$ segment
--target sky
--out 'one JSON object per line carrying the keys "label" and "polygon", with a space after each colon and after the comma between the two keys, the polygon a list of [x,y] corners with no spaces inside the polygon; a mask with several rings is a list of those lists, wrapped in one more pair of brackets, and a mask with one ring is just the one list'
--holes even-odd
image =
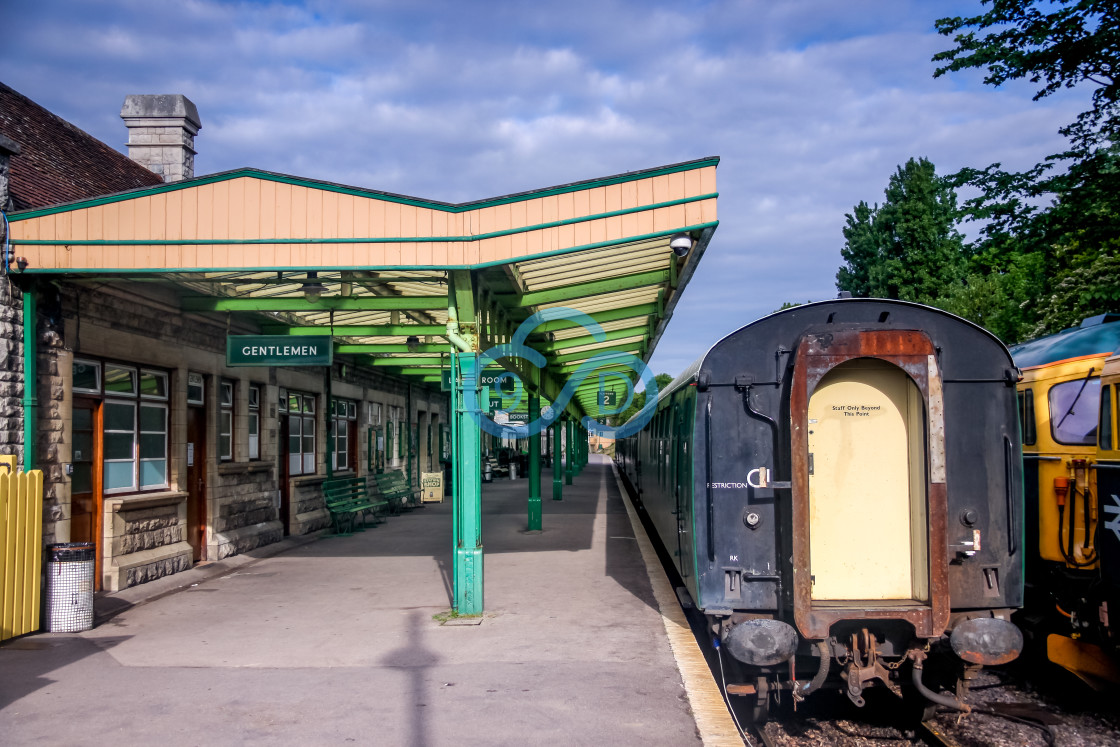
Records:
{"label": "sky", "polygon": [[953,45],[934,30],[936,18],[981,13],[980,0],[581,0],[520,2],[456,0],[311,0],[223,2],[216,0],[40,0],[5,4],[0,80],[122,152],[127,136],[119,115],[126,94],[183,93],[197,105],[203,124],[196,141],[196,176],[247,167],[448,202],[470,201],[718,155],[719,227],[650,362],[652,370],[676,375],[724,335],[789,303],[834,298],[845,217],[859,201],[881,202],[890,175],[910,158],[928,157],[941,175],[998,162],[1009,168],[1027,167],[1062,148],[1057,129],[1086,107],[1088,92],[1066,92],[1035,102],[1029,82],[992,89],[975,70],[933,78],[932,55]]}

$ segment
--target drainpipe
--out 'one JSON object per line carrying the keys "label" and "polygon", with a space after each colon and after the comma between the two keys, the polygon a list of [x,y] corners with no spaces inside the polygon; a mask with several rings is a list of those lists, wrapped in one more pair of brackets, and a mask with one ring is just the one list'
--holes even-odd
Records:
{"label": "drainpipe", "polygon": [[446,326],[448,338],[451,343],[462,352],[473,352],[473,345],[466,339],[461,336],[457,316],[457,311],[453,306],[449,306],[448,313],[448,321]]}
{"label": "drainpipe", "polygon": [[24,383],[23,409],[24,419],[24,460],[23,468],[25,472],[34,469],[36,462],[36,443],[38,404],[37,391],[38,380],[37,373],[37,298],[32,287],[23,290],[23,327]]}

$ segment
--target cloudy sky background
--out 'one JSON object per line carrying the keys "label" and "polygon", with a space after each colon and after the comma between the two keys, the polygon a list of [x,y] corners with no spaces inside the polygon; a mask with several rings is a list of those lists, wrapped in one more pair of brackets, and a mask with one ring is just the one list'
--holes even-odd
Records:
{"label": "cloudy sky background", "polygon": [[112,0],[35,0],[6,6],[0,80],[123,152],[127,134],[118,114],[127,93],[183,93],[197,104],[203,125],[196,142],[198,176],[245,166],[449,202],[480,199],[717,155],[720,226],[650,364],[656,372],[678,373],[721,336],[790,302],[833,298],[845,215],[859,201],[880,202],[890,174],[910,157],[928,157],[942,174],[998,161],[1011,168],[1028,166],[1062,147],[1056,130],[1086,107],[1088,90],[1032,102],[1029,83],[992,90],[976,72],[933,79],[932,55],[952,44],[934,32],[935,18],[979,13],[980,0],[733,0],[506,2],[358,0],[267,2]]}

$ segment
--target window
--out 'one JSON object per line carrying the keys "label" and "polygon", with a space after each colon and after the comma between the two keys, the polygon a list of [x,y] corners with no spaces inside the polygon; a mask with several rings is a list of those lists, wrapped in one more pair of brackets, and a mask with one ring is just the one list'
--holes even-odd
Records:
{"label": "window", "polygon": [[372,426],[377,426],[381,425],[382,408],[380,403],[375,403],[371,402],[367,404],[367,425]]}
{"label": "window", "polygon": [[1100,408],[1100,423],[1098,439],[1098,445],[1103,450],[1112,450],[1112,435],[1113,431],[1112,408],[1112,392],[1115,387],[1109,386],[1103,388],[1101,393]]}
{"label": "window", "polygon": [[1086,378],[1059,383],[1050,389],[1048,394],[1052,435],[1056,442],[1072,445],[1092,445],[1096,443],[1097,422],[1101,390],[1100,378]]}
{"label": "window", "polygon": [[101,394],[101,362],[76,359],[73,362],[72,391],[77,392],[97,394]]}
{"label": "window", "polygon": [[234,409],[234,381],[223,380],[220,384],[219,431],[219,460],[224,461],[231,461],[233,457]]}
{"label": "window", "polygon": [[100,435],[102,448],[103,488],[106,493],[134,492],[168,487],[168,376],[166,372],[139,368],[128,365],[81,359],[73,361],[73,390],[81,394],[98,396],[101,400],[102,422]]}
{"label": "window", "polygon": [[256,385],[250,385],[248,390],[247,441],[249,460],[256,460],[260,458],[260,387]]}
{"label": "window", "polygon": [[194,373],[188,373],[187,390],[187,400],[188,404],[197,405],[205,405],[204,393],[204,378],[202,374]]}
{"label": "window", "polygon": [[1018,393],[1019,416],[1023,445],[1034,445],[1037,439],[1033,392],[1033,389],[1027,389]]}
{"label": "window", "polygon": [[355,470],[356,462],[357,403],[350,400],[334,399],[332,423],[334,439],[332,455],[332,464],[334,470]]}
{"label": "window", "polygon": [[288,391],[286,401],[286,409],[288,421],[288,454],[290,475],[315,474],[315,399],[314,395]]}

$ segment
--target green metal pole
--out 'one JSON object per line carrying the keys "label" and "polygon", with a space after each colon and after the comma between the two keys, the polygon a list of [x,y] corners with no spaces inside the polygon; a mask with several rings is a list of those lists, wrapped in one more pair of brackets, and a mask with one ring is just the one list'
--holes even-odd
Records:
{"label": "green metal pole", "polygon": [[462,476],[460,472],[460,464],[461,446],[458,440],[458,433],[460,429],[460,412],[462,408],[457,360],[452,347],[451,364],[451,384],[449,396],[450,415],[452,504],[452,585],[453,609],[457,612],[459,595],[458,588],[458,549],[460,541],[460,532],[458,515],[462,485]]}
{"label": "green metal pole", "polygon": [[[528,531],[540,531],[542,527],[541,486],[541,436],[539,431],[529,437],[528,475],[529,479],[528,514]],[[528,415],[530,424],[536,424],[540,416],[540,398],[536,392],[529,395],[528,408]]]}
{"label": "green metal pole", "polygon": [[567,419],[565,430],[565,485],[573,485],[575,453],[574,435],[575,431],[573,421]]}
{"label": "green metal pole", "polygon": [[561,431],[562,425],[562,420],[555,420],[551,427],[550,441],[552,456],[553,486],[553,501],[562,501],[563,481],[563,477],[562,452],[559,444],[555,443]]}
{"label": "green metal pole", "polygon": [[333,478],[334,466],[334,451],[335,407],[332,390],[332,366],[325,366],[325,388],[326,432],[326,445],[327,449],[326,464],[326,475],[328,479]]}
{"label": "green metal pole", "polygon": [[407,463],[406,468],[410,493],[413,487],[413,464],[412,441],[412,387],[409,383],[406,388],[406,414],[405,418],[406,422],[405,432],[407,441],[405,447]]}
{"label": "green metal pole", "polygon": [[[462,476],[458,515],[460,522],[461,532],[457,549],[456,607],[460,615],[481,615],[483,611],[483,549],[481,541],[481,486],[480,429],[465,405],[462,408],[462,420],[457,433]],[[460,390],[460,397],[469,390],[478,393],[477,353],[458,353],[461,380],[455,384]],[[474,417],[480,417],[476,398]]]}
{"label": "green metal pole", "polygon": [[38,384],[37,365],[37,298],[33,289],[29,287],[23,291],[23,330],[24,388],[23,406],[24,422],[24,446],[23,471],[30,471],[36,467],[36,447],[38,406],[37,389]]}

